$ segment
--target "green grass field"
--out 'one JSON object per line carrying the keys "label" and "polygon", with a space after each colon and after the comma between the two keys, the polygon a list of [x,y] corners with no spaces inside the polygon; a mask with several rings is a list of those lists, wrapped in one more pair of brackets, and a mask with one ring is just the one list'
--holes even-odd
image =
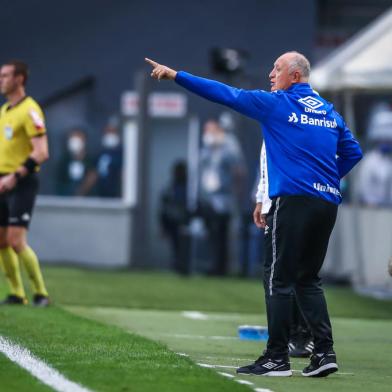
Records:
{"label": "green grass field", "polygon": [[[269,390],[275,392],[316,391],[356,391],[360,388],[369,391],[390,391],[392,381],[391,360],[392,339],[388,332],[392,330],[392,301],[381,301],[360,297],[347,288],[327,288],[327,294],[334,330],[340,372],[325,379],[304,379],[299,372],[306,364],[306,360],[293,360],[292,367],[295,371],[292,378],[236,377],[235,367],[254,360],[264,348],[264,343],[239,340],[236,335],[239,324],[265,324],[263,293],[260,282],[236,279],[182,278],[170,274],[91,271],[72,268],[46,267],[44,273],[55,305],[47,309],[37,309],[30,307],[0,307],[0,335],[28,349],[36,356],[61,372],[65,377],[94,391],[234,391]],[[0,353],[0,391],[52,391]],[[199,319],[191,318],[185,311],[200,311]],[[0,283],[0,294],[4,295],[4,284]],[[239,384],[244,381],[252,385]]]}

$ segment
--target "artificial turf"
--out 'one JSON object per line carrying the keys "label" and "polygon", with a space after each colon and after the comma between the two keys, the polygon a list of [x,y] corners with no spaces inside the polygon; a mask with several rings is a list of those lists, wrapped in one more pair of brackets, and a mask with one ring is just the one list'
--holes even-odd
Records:
{"label": "artificial turf", "polygon": [[[212,370],[200,368],[187,358],[179,356],[169,350],[165,346],[142,337],[127,333],[116,327],[105,325],[76,316],[58,307],[53,307],[46,309],[35,309],[27,307],[7,307],[0,308],[0,335],[28,349],[42,360],[48,363],[72,381],[79,383],[95,391],[119,392],[138,391],[165,391],[169,392],[198,391],[202,389],[206,391],[246,391],[245,387],[225,379]],[[41,384],[31,377],[23,370],[19,369],[0,354],[0,392],[49,391],[48,387]]]}
{"label": "artificial turf", "polygon": [[[70,268],[49,267],[44,270],[49,291],[55,302],[62,304],[90,306],[102,306],[143,309],[158,309],[177,310],[191,309],[207,311],[252,313],[265,313],[264,294],[261,281],[232,278],[225,279],[197,277],[186,278],[167,273],[153,273],[122,271],[115,272]],[[357,295],[349,287],[328,287],[326,291],[330,314],[335,317],[364,318],[392,319],[392,301],[382,301]]]}
{"label": "artificial turf", "polygon": [[73,312],[112,325],[116,325],[132,333],[136,333],[162,342],[174,351],[188,354],[195,362],[217,366],[215,370],[227,372],[242,380],[250,380],[256,387],[269,389],[275,392],[309,392],[315,390],[322,392],[338,391],[357,392],[359,388],[367,391],[387,392],[391,391],[392,375],[390,371],[392,363],[391,355],[392,339],[389,334],[392,324],[391,320],[333,318],[335,349],[338,355],[339,372],[324,379],[312,379],[301,377],[300,372],[308,364],[308,359],[291,359],[291,367],[294,371],[293,377],[287,378],[236,376],[234,368],[253,362],[260,354],[265,347],[265,342],[257,341],[245,341],[236,338],[238,326],[242,324],[265,325],[266,319],[264,315],[231,313],[202,313],[207,317],[200,319],[189,319],[183,312],[175,311],[140,310],[104,308],[88,308],[72,307]]}
{"label": "artificial turf", "polygon": [[[60,267],[46,267],[44,273],[48,287],[55,305],[47,309],[36,309],[29,306],[0,308],[0,334],[27,348],[72,380],[96,391],[209,391],[250,391],[249,387],[224,378],[212,370],[198,367],[195,361],[235,366],[254,359],[263,348],[260,344],[235,340],[237,326],[242,323],[265,323],[263,293],[260,282],[239,279],[183,278],[169,274],[122,271],[112,272]],[[255,385],[275,392],[318,391],[355,391],[361,388],[371,391],[389,391],[392,378],[389,370],[392,366],[390,355],[392,344],[388,334],[392,327],[392,301],[381,301],[360,297],[347,288],[327,288],[327,296],[335,330],[336,346],[343,371],[354,375],[334,375],[324,380],[307,380],[297,375],[287,380],[256,378]],[[50,390],[0,354],[0,391],[46,391]],[[196,310],[224,314],[223,319],[213,318],[204,323],[184,318],[181,310]],[[209,340],[212,335],[230,336],[228,340]],[[174,351],[187,352],[191,358],[178,356]],[[171,335],[199,335],[206,338],[180,337]],[[305,365],[294,361],[293,366],[297,371]],[[0,295],[5,293],[4,287],[0,282]]]}

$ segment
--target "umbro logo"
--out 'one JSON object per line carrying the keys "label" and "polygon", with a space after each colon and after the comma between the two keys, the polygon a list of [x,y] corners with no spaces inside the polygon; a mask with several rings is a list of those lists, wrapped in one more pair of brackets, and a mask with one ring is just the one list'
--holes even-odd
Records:
{"label": "umbro logo", "polygon": [[314,110],[324,105],[324,103],[316,98],[311,96],[307,96],[298,100],[298,101],[307,107]]}
{"label": "umbro logo", "polygon": [[297,113],[292,112],[291,117],[289,114],[288,122],[292,123],[296,123],[298,122],[298,118],[296,114]]}
{"label": "umbro logo", "polygon": [[266,369],[271,369],[279,365],[275,364],[277,363],[272,362],[268,362],[264,364],[263,363],[263,367],[268,368]]}

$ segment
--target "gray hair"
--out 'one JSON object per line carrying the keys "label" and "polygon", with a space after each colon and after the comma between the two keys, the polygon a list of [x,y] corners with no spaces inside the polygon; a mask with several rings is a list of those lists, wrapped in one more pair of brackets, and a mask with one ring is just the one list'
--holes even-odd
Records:
{"label": "gray hair", "polygon": [[310,63],[308,59],[302,54],[298,52],[294,51],[290,52],[287,52],[293,55],[290,60],[289,63],[289,72],[291,73],[297,70],[299,71],[301,75],[305,78],[309,78],[310,72]]}

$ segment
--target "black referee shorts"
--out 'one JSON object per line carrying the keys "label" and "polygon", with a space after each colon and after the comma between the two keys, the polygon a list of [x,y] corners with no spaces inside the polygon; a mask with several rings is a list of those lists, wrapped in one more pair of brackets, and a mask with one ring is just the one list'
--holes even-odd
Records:
{"label": "black referee shorts", "polygon": [[285,196],[274,199],[267,220],[267,228],[265,232],[265,258],[264,281],[269,329],[269,338],[267,349],[271,357],[282,358],[287,357],[287,351],[291,321],[293,298],[294,293],[312,332],[315,342],[315,352],[320,353],[327,352],[332,349],[333,343],[331,326],[319,275],[327,250],[329,239],[336,220],[338,206],[318,198],[307,196]]}
{"label": "black referee shorts", "polygon": [[16,226],[28,228],[30,223],[37,193],[39,188],[39,182],[37,174],[34,173],[20,179],[14,189],[8,192],[0,194],[0,227]]}

